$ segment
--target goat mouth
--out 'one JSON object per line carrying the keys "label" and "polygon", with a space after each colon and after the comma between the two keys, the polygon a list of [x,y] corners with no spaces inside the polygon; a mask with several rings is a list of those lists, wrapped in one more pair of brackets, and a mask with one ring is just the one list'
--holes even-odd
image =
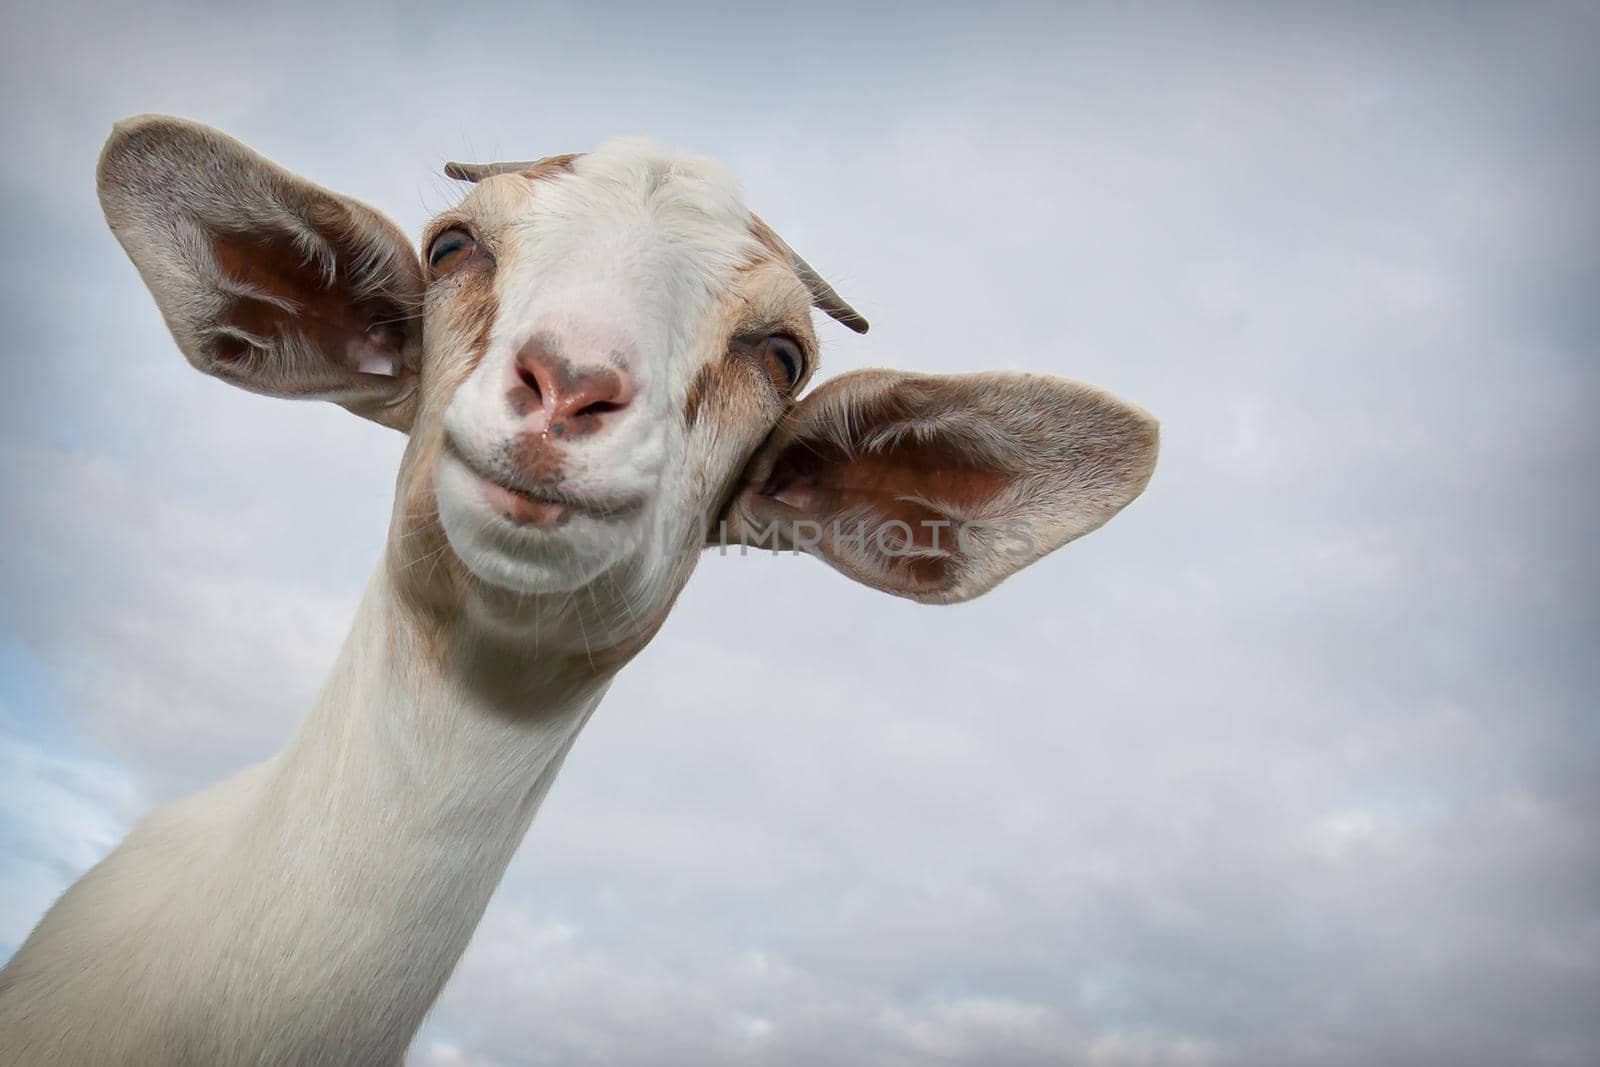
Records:
{"label": "goat mouth", "polygon": [[458,464],[478,482],[485,501],[499,516],[518,526],[529,526],[541,529],[553,529],[563,525],[576,514],[600,520],[614,520],[627,517],[642,508],[642,499],[604,500],[543,487],[535,488],[516,483],[487,469],[476,462],[447,437],[444,455]]}

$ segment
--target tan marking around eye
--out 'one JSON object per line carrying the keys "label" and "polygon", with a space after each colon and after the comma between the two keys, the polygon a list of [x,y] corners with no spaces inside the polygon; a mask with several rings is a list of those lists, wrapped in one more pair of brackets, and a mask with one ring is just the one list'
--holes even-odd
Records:
{"label": "tan marking around eye", "polygon": [[684,420],[687,427],[692,428],[698,424],[701,407],[711,386],[717,364],[710,364],[701,367],[689,385],[684,407]]}
{"label": "tan marking around eye", "polygon": [[788,332],[798,339],[806,353],[806,369],[795,393],[816,370],[816,341],[810,322],[809,296],[786,264],[765,253],[757,253],[756,258],[736,275],[733,291],[723,300],[715,325],[708,328],[706,344],[720,346],[723,354],[701,366],[688,385],[683,406],[684,424],[691,429],[708,420],[727,430],[748,421],[765,432],[781,411],[766,371],[735,351],[737,337],[765,332]]}
{"label": "tan marking around eye", "polygon": [[449,296],[448,321],[452,335],[466,339],[466,350],[471,366],[476,366],[486,353],[499,309],[493,274],[487,271],[479,271],[462,277],[459,290]]}

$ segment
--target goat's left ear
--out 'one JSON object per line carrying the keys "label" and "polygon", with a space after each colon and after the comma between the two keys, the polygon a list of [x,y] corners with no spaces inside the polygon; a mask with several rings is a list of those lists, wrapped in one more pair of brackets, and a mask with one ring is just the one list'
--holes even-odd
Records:
{"label": "goat's left ear", "polygon": [[1149,414],[1092,386],[1042,375],[999,373],[942,376],[868,370],[835,377],[798,404],[752,459],[719,527],[711,529],[708,541],[803,549],[870,587],[929,603],[954,603],[982,594],[1016,571],[1062,545],[1101,526],[1140,494],[1151,476],[1158,451],[1158,424]]}
{"label": "goat's left ear", "polygon": [[165,116],[141,116],[117,123],[101,154],[97,188],[107,220],[155,298],[179,348],[197,369],[256,393],[334,401],[363,417],[405,431],[414,415],[424,281],[419,259],[406,237],[376,210],[298,178],[222,133],[200,124]]}

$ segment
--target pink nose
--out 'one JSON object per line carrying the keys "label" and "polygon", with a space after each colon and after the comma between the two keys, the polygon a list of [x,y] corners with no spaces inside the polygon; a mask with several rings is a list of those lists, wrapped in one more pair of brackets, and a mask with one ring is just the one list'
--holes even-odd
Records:
{"label": "pink nose", "polygon": [[524,420],[525,430],[567,439],[590,435],[613,423],[633,398],[633,383],[625,371],[604,362],[580,367],[558,353],[552,335],[538,334],[522,347],[514,361],[515,379],[509,396],[514,409]]}

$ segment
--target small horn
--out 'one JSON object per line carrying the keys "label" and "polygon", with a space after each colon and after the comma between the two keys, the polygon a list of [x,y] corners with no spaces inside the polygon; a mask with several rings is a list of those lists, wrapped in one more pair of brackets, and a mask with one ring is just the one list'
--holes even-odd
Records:
{"label": "small horn", "polygon": [[830,316],[853,331],[862,334],[868,332],[869,322],[849,304],[843,300],[827,281],[820,276],[806,261],[790,248],[789,253],[797,273],[812,295],[816,306]]}
{"label": "small horn", "polygon": [[539,160],[483,163],[464,163],[452,161],[445,164],[444,172],[447,177],[458,180],[463,180],[475,183],[493,176],[524,171],[536,166]]}
{"label": "small horn", "polygon": [[864,317],[839,296],[830,284],[762,220],[753,216],[763,236],[767,237],[790,261],[800,279],[811,294],[815,306],[854,332],[863,334],[869,331],[869,323]]}
{"label": "small horn", "polygon": [[535,160],[482,163],[464,163],[452,161],[445,164],[444,172],[447,177],[475,183],[497,175],[528,172],[542,167],[569,168],[579,154],[560,154]]}

